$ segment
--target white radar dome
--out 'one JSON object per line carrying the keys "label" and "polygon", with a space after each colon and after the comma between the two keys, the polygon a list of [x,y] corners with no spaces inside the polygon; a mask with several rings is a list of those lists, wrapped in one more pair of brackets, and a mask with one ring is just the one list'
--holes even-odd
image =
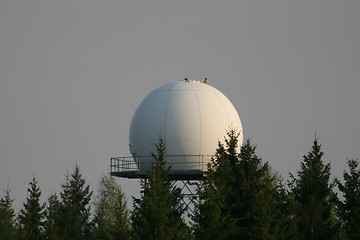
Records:
{"label": "white radar dome", "polygon": [[235,130],[240,133],[239,140],[239,149],[243,140],[242,126],[238,113],[232,104],[225,95],[215,88],[199,81],[189,80],[170,82],[162,86],[149,93],[138,107],[134,115],[131,123],[129,141],[130,151],[138,165],[140,173],[146,173],[150,168],[152,160],[151,152],[156,153],[156,146],[161,136],[166,144],[166,161],[171,167],[170,172],[174,173],[198,170],[203,171],[207,169],[207,165],[211,157],[215,153],[218,146],[218,141],[223,142],[227,132],[230,128]]}

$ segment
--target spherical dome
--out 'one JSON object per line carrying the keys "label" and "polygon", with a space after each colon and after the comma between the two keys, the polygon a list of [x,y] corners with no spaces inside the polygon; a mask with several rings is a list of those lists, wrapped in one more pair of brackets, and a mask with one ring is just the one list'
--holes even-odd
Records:
{"label": "spherical dome", "polygon": [[151,152],[156,153],[155,143],[156,145],[161,137],[165,141],[167,161],[171,166],[171,171],[175,172],[177,171],[206,170],[207,165],[212,155],[216,152],[218,141],[224,142],[224,138],[227,130],[231,128],[240,133],[239,140],[239,147],[243,139],[241,122],[238,113],[230,101],[217,89],[209,85],[198,81],[188,80],[167,83],[153,91],[140,104],[133,117],[130,129],[129,143],[130,151],[139,165],[139,172],[148,172],[152,161]]}

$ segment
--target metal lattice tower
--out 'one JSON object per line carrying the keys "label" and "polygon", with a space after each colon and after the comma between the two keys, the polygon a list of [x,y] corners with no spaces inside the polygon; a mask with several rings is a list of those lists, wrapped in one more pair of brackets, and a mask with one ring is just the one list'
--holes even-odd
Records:
{"label": "metal lattice tower", "polygon": [[[202,180],[205,172],[198,170],[187,170],[185,169],[181,171],[179,170],[169,172],[169,177],[171,180],[171,187],[177,187],[181,190],[182,200],[185,207],[187,211],[187,215],[190,216],[194,214],[195,209],[195,205],[199,203],[199,197],[197,191],[202,185]],[[122,178],[135,179],[147,179],[147,174],[139,171],[140,167],[139,165],[140,163],[139,159],[136,159],[131,156],[125,157],[116,157],[110,159],[110,169],[111,175]],[[203,169],[203,166],[210,156],[195,155],[197,156],[182,156],[182,158],[195,157],[199,160],[194,163],[199,165],[199,169]],[[165,159],[171,163],[171,158],[180,158],[177,154],[176,156],[165,156]]]}

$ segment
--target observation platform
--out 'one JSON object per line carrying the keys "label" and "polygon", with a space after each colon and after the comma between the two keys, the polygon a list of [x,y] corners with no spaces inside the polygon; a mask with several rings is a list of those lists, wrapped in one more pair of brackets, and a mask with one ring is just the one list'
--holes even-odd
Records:
{"label": "observation platform", "polygon": [[[207,166],[212,156],[213,155],[165,155],[166,165],[170,167],[169,176],[171,180],[202,180],[207,170]],[[113,176],[131,179],[140,179],[147,178],[147,173],[151,166],[151,161],[148,160],[153,158],[150,156],[138,156],[134,158],[133,156],[128,156],[124,157],[115,157],[110,159],[110,172],[112,176]]]}

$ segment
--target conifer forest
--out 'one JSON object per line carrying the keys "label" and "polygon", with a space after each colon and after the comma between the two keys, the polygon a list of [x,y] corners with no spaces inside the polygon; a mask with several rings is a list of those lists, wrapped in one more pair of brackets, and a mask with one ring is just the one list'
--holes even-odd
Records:
{"label": "conifer forest", "polygon": [[199,199],[193,207],[193,213],[190,215],[179,187],[173,184],[166,163],[166,142],[160,138],[156,146],[156,152],[152,153],[153,162],[146,179],[141,179],[140,198],[132,197],[133,207],[128,209],[127,203],[128,199],[115,177],[105,173],[99,180],[97,189],[92,189],[83,176],[79,166],[75,165],[72,170],[65,174],[60,191],[47,196],[47,201],[42,202],[41,187],[35,176],[29,180],[26,199],[22,201],[22,207],[17,213],[14,209],[11,189],[1,182],[2,190],[0,196],[0,240],[22,239],[27,240],[109,240],[122,239],[151,240],[214,239],[218,240],[243,239],[282,239],[307,240],[342,239],[346,240],[360,239],[360,168],[358,159],[347,159],[347,167],[342,176],[334,178],[331,173],[331,164],[324,159],[320,140],[315,136],[298,166],[298,170],[283,177],[273,169],[264,158],[257,155],[257,146],[248,139],[238,148],[238,132],[229,129],[224,143],[219,142],[200,186],[196,189]]}

